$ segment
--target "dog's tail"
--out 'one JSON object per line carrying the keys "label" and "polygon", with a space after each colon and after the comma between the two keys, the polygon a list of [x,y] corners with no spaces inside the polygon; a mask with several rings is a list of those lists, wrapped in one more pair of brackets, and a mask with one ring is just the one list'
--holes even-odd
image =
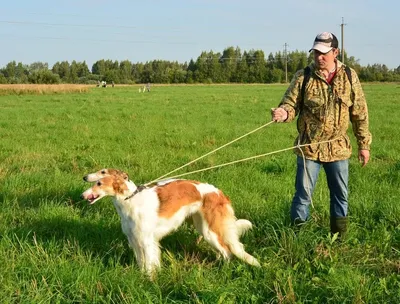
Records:
{"label": "dog's tail", "polygon": [[236,219],[235,225],[237,229],[237,232],[239,237],[244,235],[248,230],[252,229],[252,224],[250,221],[243,219],[238,219],[237,221]]}

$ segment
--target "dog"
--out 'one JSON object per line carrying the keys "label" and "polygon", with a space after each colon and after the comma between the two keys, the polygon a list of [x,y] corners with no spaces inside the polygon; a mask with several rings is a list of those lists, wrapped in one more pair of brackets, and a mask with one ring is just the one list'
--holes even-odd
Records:
{"label": "dog", "polygon": [[82,193],[81,198],[93,204],[104,197],[109,196],[113,197],[113,203],[121,219],[122,230],[127,237],[130,246],[134,252],[139,268],[153,278],[156,272],[161,266],[160,240],[167,235],[179,228],[186,218],[191,217],[195,228],[200,234],[226,261],[233,255],[251,265],[261,267],[257,259],[245,251],[239,237],[248,230],[252,228],[252,223],[244,219],[236,219],[230,200],[223,192],[212,185],[191,180],[177,179],[164,180],[148,187],[138,187],[129,178],[128,174],[120,170],[114,169],[103,169],[97,172],[86,175],[83,179],[88,182],[96,182],[93,186]]}

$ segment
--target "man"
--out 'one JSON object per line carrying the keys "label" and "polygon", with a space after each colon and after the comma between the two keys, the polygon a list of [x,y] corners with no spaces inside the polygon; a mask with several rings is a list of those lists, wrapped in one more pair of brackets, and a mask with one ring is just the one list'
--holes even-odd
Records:
{"label": "man", "polygon": [[[312,49],[314,56],[314,62],[306,69],[297,71],[278,108],[272,110],[272,119],[277,122],[291,122],[298,114],[297,127],[299,135],[296,141],[296,145],[309,145],[294,149],[297,156],[297,170],[295,186],[296,190],[291,207],[291,219],[293,224],[301,224],[309,218],[309,206],[321,166],[325,169],[330,195],[330,221],[331,233],[338,233],[342,235],[346,232],[348,223],[348,170],[351,153],[350,141],[346,131],[351,121],[358,146],[358,156],[363,167],[368,163],[370,156],[371,135],[369,131],[368,112],[366,101],[356,71],[348,68],[336,58],[339,52],[338,47],[338,41],[334,34],[325,31],[316,36]],[[303,79],[306,82],[303,87]]]}

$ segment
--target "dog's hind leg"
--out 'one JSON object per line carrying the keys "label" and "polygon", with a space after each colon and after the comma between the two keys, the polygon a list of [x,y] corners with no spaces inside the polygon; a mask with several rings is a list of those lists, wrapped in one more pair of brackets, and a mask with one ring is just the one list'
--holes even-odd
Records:
{"label": "dog's hind leg", "polygon": [[201,235],[197,238],[196,243],[198,245],[200,243],[203,238],[203,224],[202,226],[203,220],[200,214],[198,213],[194,213],[192,216],[192,221],[194,226],[199,233]]}
{"label": "dog's hind leg", "polygon": [[243,222],[241,223],[246,223],[242,226],[242,230],[236,228],[237,226],[237,220],[234,225],[236,229],[232,229],[231,224],[232,219],[227,218],[224,225],[222,231],[221,229],[222,234],[220,238],[225,245],[229,248],[230,252],[238,258],[251,265],[255,266],[260,267],[260,265],[256,258],[249,254],[245,251],[244,246],[239,239],[240,234],[244,231],[249,228],[248,223]]}
{"label": "dog's hind leg", "polygon": [[245,251],[242,243],[240,242],[239,237],[243,232],[251,227],[251,222],[244,220],[236,220],[233,209],[227,197],[220,195],[216,198],[215,195],[210,194],[205,196],[204,204],[205,208],[203,208],[205,222],[207,222],[210,232],[211,238],[207,238],[204,234],[205,239],[211,243],[217,250],[219,250],[225,259],[229,259],[230,255],[232,254],[251,265],[260,266],[259,262],[252,256]]}

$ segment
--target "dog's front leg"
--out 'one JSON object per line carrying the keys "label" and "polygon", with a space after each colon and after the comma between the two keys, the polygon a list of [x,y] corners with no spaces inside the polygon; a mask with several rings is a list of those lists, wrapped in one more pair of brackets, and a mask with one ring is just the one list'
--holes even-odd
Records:
{"label": "dog's front leg", "polygon": [[156,273],[156,272],[160,267],[161,263],[160,261],[161,255],[158,240],[157,242],[154,238],[154,234],[152,233],[147,236],[145,241],[143,243],[145,262],[146,273],[148,274],[151,279],[153,279]]}
{"label": "dog's front leg", "polygon": [[128,238],[129,244],[133,251],[139,268],[141,271],[145,271],[145,256],[144,251],[143,244],[140,244],[131,234]]}

